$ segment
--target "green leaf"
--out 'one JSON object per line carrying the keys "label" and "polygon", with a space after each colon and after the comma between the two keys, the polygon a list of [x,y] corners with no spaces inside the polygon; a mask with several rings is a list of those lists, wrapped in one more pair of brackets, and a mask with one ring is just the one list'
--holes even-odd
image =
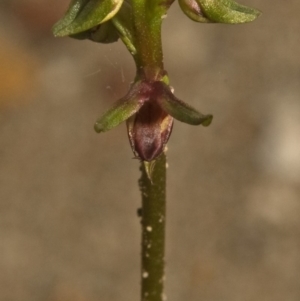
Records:
{"label": "green leaf", "polygon": [[163,88],[164,92],[158,98],[158,102],[163,109],[165,111],[174,118],[182,122],[192,125],[198,125],[202,124],[203,126],[207,126],[211,123],[213,116],[211,115],[204,115],[189,105],[175,97],[166,84],[162,84],[166,86]]}
{"label": "green leaf", "polygon": [[214,22],[223,23],[233,24],[250,22],[254,20],[261,14],[258,10],[247,7],[239,4],[231,0],[197,0],[202,10],[204,15],[210,20]]}
{"label": "green leaf", "polygon": [[62,36],[73,35],[90,29],[111,19],[119,10],[124,0],[73,0],[65,16],[54,26],[53,31],[54,35],[62,37]]}
{"label": "green leaf", "polygon": [[143,104],[142,100],[136,96],[128,95],[116,102],[116,104],[110,109],[101,117],[97,120],[94,126],[95,131],[99,133],[107,131],[117,126],[121,123],[126,120],[133,115],[140,109]]}

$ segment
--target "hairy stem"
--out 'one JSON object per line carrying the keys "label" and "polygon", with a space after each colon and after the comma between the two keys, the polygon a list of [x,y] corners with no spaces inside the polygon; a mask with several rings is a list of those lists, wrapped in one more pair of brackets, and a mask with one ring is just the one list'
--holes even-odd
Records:
{"label": "hairy stem", "polygon": [[142,194],[141,224],[142,226],[142,253],[141,282],[141,301],[161,301],[165,300],[164,293],[164,267],[165,263],[164,259],[165,241],[165,228],[166,206],[166,156],[164,153],[157,158],[152,173],[152,181],[149,179],[143,162],[141,166],[142,175],[139,181],[140,190]]}

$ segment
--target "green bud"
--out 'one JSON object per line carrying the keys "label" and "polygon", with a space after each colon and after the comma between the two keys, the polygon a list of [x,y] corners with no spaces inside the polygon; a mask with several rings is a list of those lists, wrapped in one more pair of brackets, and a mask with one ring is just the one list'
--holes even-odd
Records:
{"label": "green bud", "polygon": [[211,22],[233,24],[243,23],[250,22],[254,20],[261,14],[258,10],[254,9],[241,5],[237,3],[232,0],[179,0],[180,6],[184,13],[193,20],[199,22]]}
{"label": "green bud", "polygon": [[55,36],[65,36],[72,35],[89,30],[90,29],[111,19],[119,10],[124,0],[73,0],[70,5],[69,9],[63,18],[54,25],[53,32]]}

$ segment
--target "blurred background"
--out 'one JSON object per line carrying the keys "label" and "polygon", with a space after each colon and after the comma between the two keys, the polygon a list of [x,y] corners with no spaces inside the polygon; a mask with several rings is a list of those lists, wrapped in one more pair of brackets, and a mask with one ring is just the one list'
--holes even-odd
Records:
{"label": "blurred background", "polygon": [[[234,26],[224,25],[203,25],[190,21],[180,10],[176,2],[170,10],[163,29],[165,64],[177,95],[204,113],[212,113],[215,121],[207,128],[190,126],[176,122],[168,149],[167,281],[166,286],[168,300],[211,301],[300,301],[300,70],[299,1],[248,0],[243,3],[263,10],[263,15],[254,23]],[[124,124],[108,133],[97,135],[93,129],[93,123],[113,102],[125,93],[135,74],[133,61],[121,42],[105,45],[65,38],[55,39],[51,33],[51,26],[63,15],[69,0],[0,0],[0,283],[0,301],[139,301],[140,227],[136,212],[141,203],[137,185],[139,163],[132,158]]]}

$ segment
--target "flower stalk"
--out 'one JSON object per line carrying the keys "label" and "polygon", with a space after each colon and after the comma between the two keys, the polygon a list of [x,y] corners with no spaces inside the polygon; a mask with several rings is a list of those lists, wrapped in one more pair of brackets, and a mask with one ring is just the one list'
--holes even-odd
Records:
{"label": "flower stalk", "polygon": [[142,208],[140,213],[142,229],[142,242],[141,246],[142,250],[141,271],[141,301],[162,301],[166,300],[164,291],[165,269],[165,233],[166,211],[166,156],[163,152],[157,159],[154,166],[152,166],[152,181],[149,179],[147,163],[141,163],[141,170],[142,174],[139,181],[139,185],[142,196]]}

